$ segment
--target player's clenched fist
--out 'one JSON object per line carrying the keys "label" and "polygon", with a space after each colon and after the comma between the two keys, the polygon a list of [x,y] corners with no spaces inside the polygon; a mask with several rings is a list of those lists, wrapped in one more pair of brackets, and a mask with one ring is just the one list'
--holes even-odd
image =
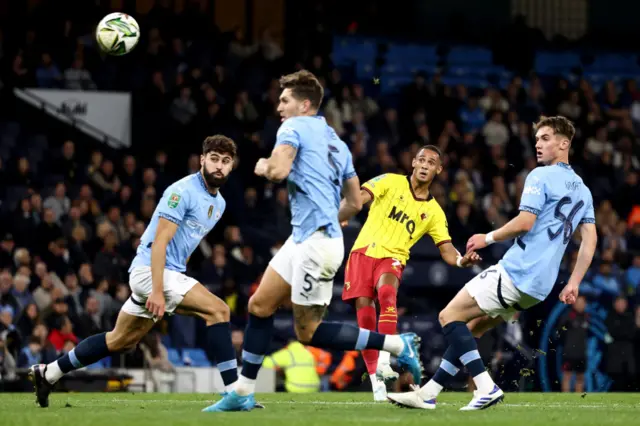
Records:
{"label": "player's clenched fist", "polygon": [[165,310],[165,301],[164,294],[161,292],[157,293],[152,291],[149,296],[146,302],[146,306],[147,310],[153,314],[159,321],[164,314]]}
{"label": "player's clenched fist", "polygon": [[560,301],[566,304],[571,304],[575,303],[578,295],[579,290],[579,286],[569,282],[564,288],[561,292],[559,296]]}
{"label": "player's clenched fist", "polygon": [[265,176],[267,171],[267,159],[264,158],[260,158],[256,164],[254,171],[255,174],[259,176]]}

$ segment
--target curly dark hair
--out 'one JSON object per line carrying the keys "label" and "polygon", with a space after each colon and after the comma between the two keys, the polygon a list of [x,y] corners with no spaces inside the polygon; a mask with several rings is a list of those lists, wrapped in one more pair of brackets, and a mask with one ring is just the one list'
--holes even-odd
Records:
{"label": "curly dark hair", "polygon": [[219,135],[208,136],[204,141],[202,147],[202,154],[205,155],[211,152],[215,152],[221,154],[225,154],[229,155],[233,158],[235,158],[237,153],[237,148],[235,142],[230,138],[223,135]]}

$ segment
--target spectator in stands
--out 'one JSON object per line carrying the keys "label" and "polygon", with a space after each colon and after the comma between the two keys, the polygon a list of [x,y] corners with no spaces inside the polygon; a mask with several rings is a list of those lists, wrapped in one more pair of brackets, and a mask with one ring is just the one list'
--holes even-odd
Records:
{"label": "spectator in stands", "polygon": [[491,147],[495,146],[504,147],[509,139],[509,131],[503,122],[503,118],[501,112],[495,111],[491,114],[491,118],[484,126],[482,132],[488,146]]}
{"label": "spectator in stands", "polygon": [[55,328],[51,328],[51,332],[49,334],[48,339],[58,353],[62,352],[66,342],[70,341],[77,345],[78,339],[73,332],[73,327],[71,322],[69,318],[65,316],[61,316],[58,320]]}
{"label": "spectator in stands", "polygon": [[572,376],[575,375],[575,386],[574,391],[581,394],[584,390],[584,372],[586,371],[587,343],[587,339],[589,327],[589,315],[586,311],[587,302],[585,296],[579,296],[574,304],[558,323],[559,328],[564,331],[563,340],[563,365],[562,392],[571,392],[571,386]]}
{"label": "spectator in stands", "polygon": [[92,80],[90,72],[84,67],[84,62],[81,56],[77,55],[74,60],[71,67],[66,69],[64,73],[64,84],[66,89],[73,90],[96,90],[96,85]]}
{"label": "spectator in stands", "polygon": [[36,303],[30,303],[23,309],[21,313],[16,322],[16,327],[23,339],[25,339],[32,335],[33,332],[36,325],[40,321],[38,309]]}
{"label": "spectator in stands", "polygon": [[0,270],[8,267],[11,268],[13,263],[13,252],[15,248],[15,242],[12,234],[8,233],[4,234],[0,243]]}
{"label": "spectator in stands", "polygon": [[56,184],[54,194],[50,196],[44,201],[43,206],[46,209],[50,209],[54,214],[54,222],[60,223],[62,217],[67,215],[69,212],[71,207],[71,203],[69,199],[66,195],[66,186],[63,181]]}
{"label": "spectator in stands", "polygon": [[39,88],[59,88],[62,84],[62,75],[58,67],[53,61],[51,56],[47,51],[41,54],[41,64],[36,71],[36,79]]}
{"label": "spectator in stands", "polygon": [[176,378],[175,368],[169,360],[167,348],[162,343],[158,332],[153,331],[144,336],[140,344],[140,348],[144,356],[145,363],[151,371],[151,376],[154,386],[154,391],[163,393],[172,392],[174,383]]}
{"label": "spectator in stands", "polygon": [[5,342],[3,333],[0,331],[0,381],[7,381],[14,380],[16,376],[16,364],[15,359],[8,350]]}
{"label": "spectator in stands", "polygon": [[[14,298],[17,300],[19,309],[17,309],[17,312],[20,312],[24,309],[30,304],[34,303],[34,300],[29,290],[30,280],[29,276],[21,274],[16,274],[13,278],[13,288],[11,292]],[[2,285],[0,282],[0,286]]]}
{"label": "spectator in stands", "polygon": [[11,273],[8,269],[3,269],[5,270],[0,271],[0,308],[7,306],[11,307],[15,311],[20,309],[20,304],[18,300],[13,293],[13,279]]}
{"label": "spectator in stands", "polygon": [[42,363],[42,349],[40,341],[37,337],[31,336],[28,340],[27,345],[21,349],[18,359],[17,364],[17,368],[28,368],[34,365]]}
{"label": "spectator in stands", "polygon": [[609,334],[613,340],[607,347],[606,353],[607,361],[605,371],[610,375],[614,382],[611,390],[616,391],[628,391],[636,374],[636,366],[634,346],[634,341],[638,331],[635,326],[635,319],[633,314],[629,309],[628,300],[623,296],[616,298],[613,306],[614,308],[609,314],[605,323]]}

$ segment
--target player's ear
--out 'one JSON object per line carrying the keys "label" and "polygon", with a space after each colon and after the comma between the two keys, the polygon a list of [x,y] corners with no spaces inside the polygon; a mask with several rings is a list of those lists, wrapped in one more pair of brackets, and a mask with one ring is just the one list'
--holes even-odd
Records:
{"label": "player's ear", "polygon": [[200,162],[201,168],[204,164],[205,160],[205,156],[206,155],[202,154],[200,156]]}
{"label": "player's ear", "polygon": [[306,99],[300,104],[302,105],[302,109],[301,113],[307,113],[310,111],[311,105],[310,100]]}

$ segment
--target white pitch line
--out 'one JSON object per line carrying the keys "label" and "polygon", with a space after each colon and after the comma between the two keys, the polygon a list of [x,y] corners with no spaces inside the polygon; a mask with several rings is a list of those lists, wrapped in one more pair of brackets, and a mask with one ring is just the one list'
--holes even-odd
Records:
{"label": "white pitch line", "polygon": [[[608,408],[625,408],[628,404],[586,404],[574,405],[569,403],[565,404],[557,403],[542,403],[538,404],[532,403],[502,403],[497,406],[520,408],[587,408],[591,409]],[[327,405],[331,406],[352,405],[364,405],[368,406],[383,405],[375,402],[347,401],[270,401],[263,403],[267,406],[272,404],[307,405]],[[108,399],[107,402],[122,403],[166,403],[170,401],[177,403],[202,404],[206,404],[215,402],[215,400],[181,400],[133,399]],[[461,403],[442,402],[437,405],[450,406],[462,406]]]}

